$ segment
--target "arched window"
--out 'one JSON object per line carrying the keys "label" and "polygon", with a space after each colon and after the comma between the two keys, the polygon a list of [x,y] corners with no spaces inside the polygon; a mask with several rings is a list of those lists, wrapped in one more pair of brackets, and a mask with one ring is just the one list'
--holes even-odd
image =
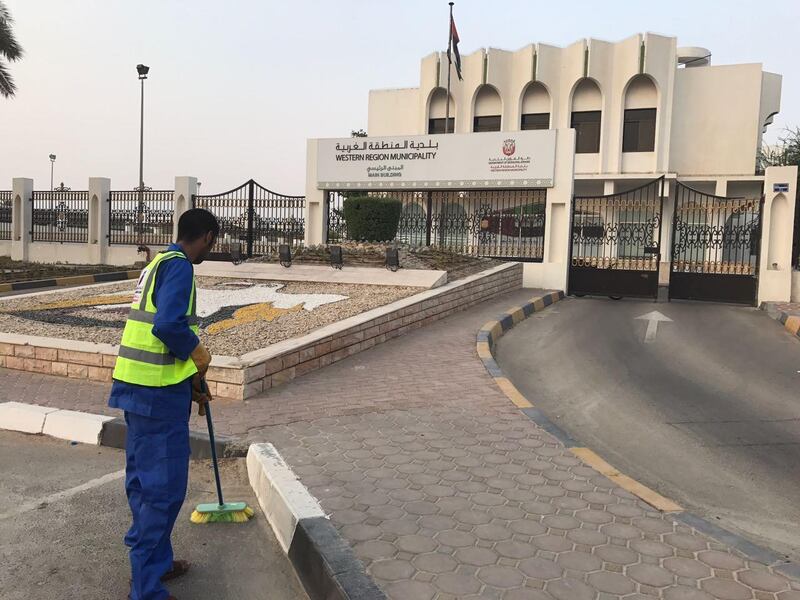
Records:
{"label": "arched window", "polygon": [[451,94],[450,99],[449,122],[445,126],[445,121],[447,113],[447,103],[446,105],[447,91],[443,88],[436,88],[431,95],[429,104],[428,117],[428,134],[434,134],[453,133],[455,129],[454,125],[455,119],[455,103]]}
{"label": "arched window", "polygon": [[625,93],[623,141],[623,152],[652,152],[655,147],[655,137],[657,109],[657,91],[653,82],[648,76],[639,75],[632,79]]}
{"label": "arched window", "polygon": [[600,90],[596,83],[590,79],[583,79],[575,88],[572,100],[571,125],[576,131],[576,153],[599,153],[600,143],[602,99]]}
{"label": "arched window", "polygon": [[527,130],[548,129],[550,126],[550,96],[545,86],[537,82],[532,82],[525,90],[523,94],[521,106],[521,115],[520,130]]}
{"label": "arched window", "polygon": [[495,88],[490,85],[485,84],[480,87],[475,98],[474,108],[473,131],[478,132],[501,131],[502,102],[499,94]]}

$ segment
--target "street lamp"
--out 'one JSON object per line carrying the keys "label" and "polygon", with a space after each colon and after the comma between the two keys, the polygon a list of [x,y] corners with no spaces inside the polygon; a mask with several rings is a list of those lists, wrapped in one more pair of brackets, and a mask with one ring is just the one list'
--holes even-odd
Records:
{"label": "street lamp", "polygon": [[50,190],[51,191],[50,198],[50,204],[51,216],[54,209],[53,186],[54,163],[56,159],[56,155],[51,153],[49,156],[51,163],[51,167]]}
{"label": "street lamp", "polygon": [[49,158],[51,162],[51,179],[50,184],[51,194],[53,191],[53,181],[54,163],[56,159],[56,155],[55,154],[51,154],[50,153]]}
{"label": "street lamp", "polygon": [[143,219],[144,197],[143,168],[143,137],[144,115],[144,83],[149,72],[149,67],[143,64],[138,64],[136,68],[138,74],[138,78],[141,82],[141,99],[140,122],[140,154],[139,177],[139,198],[137,214],[138,228],[138,243],[141,248],[143,241]]}

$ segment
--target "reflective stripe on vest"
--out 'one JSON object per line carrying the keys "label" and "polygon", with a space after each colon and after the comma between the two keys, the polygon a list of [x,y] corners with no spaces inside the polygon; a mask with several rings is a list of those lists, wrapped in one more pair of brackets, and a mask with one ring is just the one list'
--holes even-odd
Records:
{"label": "reflective stripe on vest", "polygon": [[[131,308],[129,312],[127,318],[138,322],[154,324],[155,314],[143,310]],[[199,318],[196,316],[187,316],[188,325],[199,325]]]}
{"label": "reflective stripe on vest", "polygon": [[[168,260],[188,260],[182,252],[172,251],[158,254],[145,269],[139,279],[123,333],[113,378],[124,382],[151,387],[163,387],[176,384],[187,379],[198,371],[192,359],[183,361],[174,356],[164,344],[152,332],[156,309],[153,299],[155,277],[161,264]],[[189,303],[186,313],[190,328],[197,334],[198,322],[196,315],[196,288],[194,278]]]}

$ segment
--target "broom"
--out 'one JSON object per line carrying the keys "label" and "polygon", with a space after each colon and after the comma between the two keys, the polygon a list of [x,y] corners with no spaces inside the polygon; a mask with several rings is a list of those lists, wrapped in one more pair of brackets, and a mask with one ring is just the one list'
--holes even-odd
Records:
{"label": "broom", "polygon": [[[200,405],[198,412],[201,416],[205,414],[207,422],[218,499],[218,503],[207,503],[199,504],[193,512],[190,518],[191,522],[198,524],[227,522],[240,523],[248,521],[255,513],[245,502],[224,503],[216,451],[214,434],[210,406],[206,403]],[[201,389],[203,393],[208,393],[204,377],[201,381]]]}

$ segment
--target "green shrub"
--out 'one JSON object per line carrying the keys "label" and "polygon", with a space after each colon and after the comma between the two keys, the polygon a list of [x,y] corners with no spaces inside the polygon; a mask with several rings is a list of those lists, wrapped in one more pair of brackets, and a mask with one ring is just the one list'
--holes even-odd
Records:
{"label": "green shrub", "polygon": [[394,239],[397,232],[402,206],[401,202],[394,198],[386,198],[358,196],[346,197],[343,203],[343,209],[347,230],[348,239],[356,241],[388,241]]}

